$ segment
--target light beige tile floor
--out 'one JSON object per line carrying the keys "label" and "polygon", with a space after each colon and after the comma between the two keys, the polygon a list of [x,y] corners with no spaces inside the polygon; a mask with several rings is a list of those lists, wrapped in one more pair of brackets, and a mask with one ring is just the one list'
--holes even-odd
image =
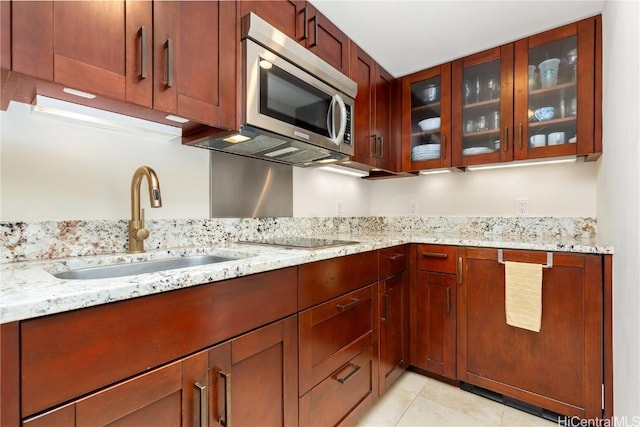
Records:
{"label": "light beige tile floor", "polygon": [[360,421],[357,427],[390,427],[394,426],[413,427],[431,426],[436,427],[456,426],[461,427],[471,426],[486,427],[550,427],[558,425],[548,421],[483,397],[464,391],[457,387],[408,371],[403,374]]}

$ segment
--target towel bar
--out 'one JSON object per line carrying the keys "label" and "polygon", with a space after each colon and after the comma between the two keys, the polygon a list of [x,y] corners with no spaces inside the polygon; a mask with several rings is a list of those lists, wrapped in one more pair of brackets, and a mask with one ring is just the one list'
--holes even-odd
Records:
{"label": "towel bar", "polygon": [[[551,252],[547,252],[547,263],[542,266],[542,268],[552,268],[553,266],[553,253]],[[503,258],[503,249],[498,249],[498,263],[502,264],[506,264]]]}

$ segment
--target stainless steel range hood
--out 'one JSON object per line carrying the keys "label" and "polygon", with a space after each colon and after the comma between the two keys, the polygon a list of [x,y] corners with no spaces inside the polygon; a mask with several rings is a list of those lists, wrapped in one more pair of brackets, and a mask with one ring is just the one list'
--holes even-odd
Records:
{"label": "stainless steel range hood", "polygon": [[203,148],[297,166],[308,166],[347,160],[354,152],[352,141],[352,125],[354,98],[357,91],[357,84],[326,62],[251,12],[242,19],[242,69],[239,77],[242,89],[240,102],[241,114],[240,128],[227,131],[210,129],[183,137],[183,143]]}

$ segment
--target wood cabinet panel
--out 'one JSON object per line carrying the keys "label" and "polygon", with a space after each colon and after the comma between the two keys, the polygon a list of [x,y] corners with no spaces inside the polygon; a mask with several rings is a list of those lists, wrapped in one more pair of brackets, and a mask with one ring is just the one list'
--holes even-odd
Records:
{"label": "wood cabinet panel", "polygon": [[457,248],[453,246],[431,245],[418,245],[416,250],[417,266],[417,270],[426,270],[435,272],[452,273],[456,273],[457,264],[457,260],[456,256],[457,252]]}
{"label": "wood cabinet panel", "polygon": [[0,2],[0,69],[7,70],[11,69],[11,7],[12,3],[8,1]]}
{"label": "wood cabinet panel", "polygon": [[[94,307],[22,322],[21,363],[22,397],[22,417],[26,416],[156,366],[296,312],[296,294],[297,284],[296,267],[171,292]],[[42,388],[43,383],[50,385]]]}
{"label": "wood cabinet panel", "polygon": [[406,270],[408,265],[408,257],[409,245],[404,245],[400,246],[396,246],[379,250],[379,278],[382,279],[393,276]]}
{"label": "wood cabinet panel", "polygon": [[211,349],[209,353],[209,360],[211,372],[211,401],[213,405],[210,417],[211,425],[223,420],[234,425],[246,426],[257,425],[282,426],[298,426],[298,414],[297,377],[298,372],[297,355],[298,348],[297,333],[297,318],[293,316],[244,335]]}
{"label": "wood cabinet panel", "polygon": [[401,272],[379,283],[380,293],[379,305],[380,303],[379,358],[379,393],[381,396],[409,365],[409,340],[410,336],[409,323],[409,291],[408,274]]}
{"label": "wood cabinet panel", "polygon": [[[543,269],[542,296],[542,324],[540,332],[534,332],[506,325],[504,306],[504,266],[498,263],[495,249],[467,249],[465,257],[465,274],[458,306],[458,379],[567,415],[592,419],[601,416],[601,386],[603,382],[602,338],[603,292],[601,257],[577,254],[553,254],[553,268]],[[509,251],[509,261],[529,261],[533,258],[545,256],[545,252]]]}
{"label": "wood cabinet panel", "polygon": [[306,21],[302,36],[304,45],[322,59],[344,74],[349,75],[349,38],[329,20],[312,6],[308,1],[302,13]]}
{"label": "wood cabinet panel", "polygon": [[271,1],[241,1],[237,2],[240,18],[251,12],[256,14],[289,37],[294,40],[301,40],[302,36],[302,10],[305,2],[289,0],[279,0]]}
{"label": "wood cabinet panel", "polygon": [[12,20],[11,24],[12,40],[12,70],[52,82],[54,78],[53,66],[54,62],[53,58],[54,52],[53,46],[54,36],[53,20],[54,14],[54,1],[36,1],[32,2],[12,1],[11,6]]}
{"label": "wood cabinet panel", "polygon": [[326,302],[308,310],[302,311],[299,315],[300,353],[300,366],[299,391],[301,395],[317,384],[365,348],[371,346],[373,338],[373,309],[374,297],[373,286],[368,286],[358,290]]}
{"label": "wood cabinet panel", "polygon": [[154,108],[198,121],[210,125],[231,127],[235,119],[235,83],[236,75],[235,4],[231,2],[178,2],[162,1],[154,3]]}
{"label": "wood cabinet panel", "polygon": [[417,274],[415,311],[416,323],[412,331],[411,354],[411,363],[420,368],[452,379],[456,377],[456,276],[452,274],[447,274],[429,271],[418,271]]}
{"label": "wood cabinet panel", "polygon": [[355,101],[355,146],[354,161],[389,171],[396,171],[400,169],[397,155],[398,147],[392,131],[392,105],[395,100],[396,80],[351,40],[350,45],[350,77],[358,84],[358,91]]}
{"label": "wood cabinet panel", "polygon": [[343,423],[350,413],[360,405],[371,406],[373,390],[373,366],[371,345],[346,364],[342,366],[310,391],[300,398],[300,425],[321,427],[339,425],[349,425],[349,422]]}
{"label": "wood cabinet panel", "polygon": [[298,276],[299,288],[298,293],[299,303],[298,308],[302,310],[348,292],[377,281],[378,271],[378,255],[376,251],[371,251],[307,264],[300,265]]}

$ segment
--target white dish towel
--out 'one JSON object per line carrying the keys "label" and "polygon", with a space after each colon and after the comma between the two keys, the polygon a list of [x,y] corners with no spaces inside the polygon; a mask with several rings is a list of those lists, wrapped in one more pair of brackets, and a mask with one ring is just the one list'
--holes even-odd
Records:
{"label": "white dish towel", "polygon": [[542,265],[538,264],[511,262],[505,262],[505,300],[506,322],[509,325],[537,332],[539,332],[541,327],[542,309]]}

